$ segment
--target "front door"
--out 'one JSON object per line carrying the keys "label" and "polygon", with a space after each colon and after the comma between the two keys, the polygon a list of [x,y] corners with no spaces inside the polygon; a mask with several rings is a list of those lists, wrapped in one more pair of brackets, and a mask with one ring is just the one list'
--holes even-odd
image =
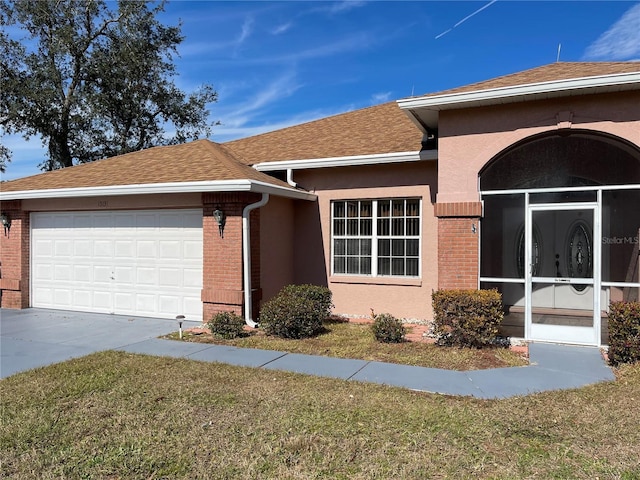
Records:
{"label": "front door", "polygon": [[596,345],[600,343],[600,285],[600,230],[599,211],[597,203],[582,203],[538,204],[530,205],[527,210],[525,256],[526,260],[525,291],[525,337],[534,340],[578,344]]}

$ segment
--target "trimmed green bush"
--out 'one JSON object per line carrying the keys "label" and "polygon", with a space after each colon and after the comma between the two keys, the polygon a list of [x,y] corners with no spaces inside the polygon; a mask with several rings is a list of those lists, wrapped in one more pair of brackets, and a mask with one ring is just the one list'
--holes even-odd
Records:
{"label": "trimmed green bush", "polygon": [[207,324],[213,335],[225,339],[233,339],[243,335],[245,322],[241,316],[231,312],[219,312],[213,316],[213,317]]}
{"label": "trimmed green bush", "polygon": [[281,290],[277,295],[262,306],[260,317],[260,324],[265,333],[283,338],[297,339],[315,336],[323,330],[323,321],[329,318],[332,298],[331,291],[325,287],[309,285],[289,285]]}
{"label": "trimmed green bush", "polygon": [[377,341],[385,343],[400,343],[404,341],[406,330],[401,320],[388,313],[381,313],[383,314],[374,315],[374,321],[371,327],[372,332]]}
{"label": "trimmed green bush", "polygon": [[501,294],[496,290],[439,290],[432,293],[432,300],[434,316],[434,332],[437,344],[445,346],[455,346],[479,348],[496,345],[499,327],[504,317]]}
{"label": "trimmed green bush", "polygon": [[640,361],[640,302],[611,302],[608,317],[609,343],[608,357],[611,365],[617,365],[623,363],[634,363]]}

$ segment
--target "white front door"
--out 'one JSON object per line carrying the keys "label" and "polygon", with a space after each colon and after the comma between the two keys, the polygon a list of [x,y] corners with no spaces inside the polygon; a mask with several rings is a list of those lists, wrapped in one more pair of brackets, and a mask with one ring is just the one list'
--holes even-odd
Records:
{"label": "white front door", "polygon": [[600,292],[600,244],[601,232],[599,211],[597,203],[534,204],[528,207],[525,228],[526,232],[525,313],[525,337],[532,340],[594,345],[600,344],[600,295],[593,292]]}
{"label": "white front door", "polygon": [[184,314],[187,319],[202,320],[202,304],[201,300],[203,257],[202,234],[202,209],[190,210],[154,210],[35,213],[31,214],[31,305],[36,307],[166,318],[173,318]]}

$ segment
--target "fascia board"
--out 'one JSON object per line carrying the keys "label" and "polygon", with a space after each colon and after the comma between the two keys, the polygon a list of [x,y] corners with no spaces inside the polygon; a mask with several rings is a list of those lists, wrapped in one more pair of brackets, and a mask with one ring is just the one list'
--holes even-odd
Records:
{"label": "fascia board", "polygon": [[0,192],[0,200],[38,199],[53,198],[72,198],[106,196],[138,195],[153,194],[189,193],[214,192],[253,192],[266,193],[265,190],[275,195],[301,199],[314,200],[316,196],[307,192],[298,191],[254,180],[244,180],[222,180],[216,181],[182,182],[110,186],[31,190]]}
{"label": "fascia board", "polygon": [[414,152],[398,152],[386,154],[380,154],[338,157],[307,159],[289,160],[283,161],[263,162],[253,165],[256,170],[265,172],[270,171],[308,169],[341,167],[371,165],[420,161],[431,160],[437,160],[437,150]]}
{"label": "fascia board", "polygon": [[612,87],[632,86],[637,83],[640,89],[640,71],[631,73],[619,74],[544,82],[514,86],[439,95],[403,99],[396,101],[401,109],[427,108],[434,110],[440,110],[457,106],[470,106],[474,104],[482,104],[499,103],[502,99],[520,97],[524,101],[526,97],[561,94],[563,92],[591,89],[606,91]]}

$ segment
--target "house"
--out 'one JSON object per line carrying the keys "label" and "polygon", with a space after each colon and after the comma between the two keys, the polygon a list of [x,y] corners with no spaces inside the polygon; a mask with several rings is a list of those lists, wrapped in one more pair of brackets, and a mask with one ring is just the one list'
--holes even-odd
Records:
{"label": "house", "polygon": [[560,62],[446,91],[403,99],[223,144],[203,140],[181,145],[160,147],[2,183],[0,196],[3,219],[10,225],[0,237],[2,308],[40,307],[173,318],[207,319],[216,311],[242,312],[250,325],[259,318],[259,305],[288,283],[326,284],[333,292],[336,313],[366,317],[372,309],[408,319],[431,319],[431,291],[442,288],[497,288],[503,295],[507,321],[516,335],[535,340],[592,345],[606,343],[606,313],[610,300],[638,300],[640,289],[640,62],[598,63]]}

